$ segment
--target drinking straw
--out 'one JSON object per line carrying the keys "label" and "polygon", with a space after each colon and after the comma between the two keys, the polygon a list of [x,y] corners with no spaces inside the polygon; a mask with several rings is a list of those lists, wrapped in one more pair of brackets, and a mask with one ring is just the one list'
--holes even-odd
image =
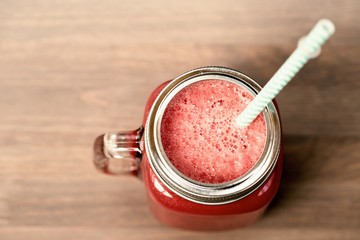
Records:
{"label": "drinking straw", "polygon": [[276,96],[307,62],[311,58],[317,57],[320,53],[321,47],[328,38],[334,33],[335,29],[334,24],[329,20],[325,19],[321,19],[310,32],[308,35],[299,40],[299,44],[295,50],[273,76],[259,93],[236,119],[236,125],[241,128],[247,127],[264,109],[272,100]]}

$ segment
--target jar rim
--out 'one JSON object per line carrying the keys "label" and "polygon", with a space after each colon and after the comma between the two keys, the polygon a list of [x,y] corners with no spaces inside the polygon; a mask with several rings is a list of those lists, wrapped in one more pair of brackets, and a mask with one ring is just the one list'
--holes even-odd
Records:
{"label": "jar rim", "polygon": [[265,118],[266,128],[266,139],[263,151],[256,163],[250,170],[240,177],[228,182],[220,183],[205,183],[194,180],[186,176],[179,171],[171,164],[164,151],[161,140],[161,120],[167,105],[176,94],[188,85],[199,81],[211,79],[217,79],[231,82],[236,84],[243,88],[254,96],[262,89],[260,85],[246,75],[233,69],[222,67],[202,67],[185,73],[171,81],[158,95],[152,106],[147,119],[145,129],[145,147],[151,167],[161,182],[177,195],[194,202],[209,205],[215,205],[229,203],[240,199],[248,195],[261,186],[271,173],[276,164],[280,150],[281,132],[279,116],[273,102],[269,103],[263,112]]}

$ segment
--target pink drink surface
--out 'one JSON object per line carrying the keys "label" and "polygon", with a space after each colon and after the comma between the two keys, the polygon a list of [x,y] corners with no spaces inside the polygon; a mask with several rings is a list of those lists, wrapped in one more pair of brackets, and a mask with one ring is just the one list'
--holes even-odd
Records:
{"label": "pink drink surface", "polygon": [[237,85],[226,81],[218,80],[204,80],[192,84],[186,87],[176,94],[167,107],[162,118],[161,129],[161,137],[164,150],[171,163],[182,173],[194,180],[206,183],[220,183],[233,180],[243,175],[254,166],[262,153],[265,144],[266,136],[266,128],[264,116],[261,114],[253,121],[249,127],[240,129],[235,126],[235,119],[245,108],[250,103],[253,98],[248,92]]}

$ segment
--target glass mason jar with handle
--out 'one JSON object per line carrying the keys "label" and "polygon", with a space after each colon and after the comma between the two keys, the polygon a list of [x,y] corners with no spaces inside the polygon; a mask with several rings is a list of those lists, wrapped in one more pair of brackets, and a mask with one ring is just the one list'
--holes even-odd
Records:
{"label": "glass mason jar with handle", "polygon": [[149,207],[154,215],[164,224],[175,227],[196,230],[223,230],[247,226],[260,218],[275,195],[279,186],[282,167],[282,136],[280,119],[277,106],[275,101],[271,102],[263,112],[266,128],[266,137],[264,149],[256,163],[248,172],[236,179],[228,182],[211,184],[196,181],[179,172],[171,163],[165,153],[161,140],[161,120],[168,103],[180,90],[194,83],[209,79],[215,79],[236,84],[245,89],[254,97],[261,89],[260,85],[246,75],[231,69],[220,67],[203,67],[188,72],[170,81],[165,82],[155,89],[149,98],[145,107],[144,119],[142,125],[137,130],[124,132],[109,132],[96,138],[94,146],[94,163],[97,169],[105,173],[115,175],[131,174],[143,179],[147,194]]}

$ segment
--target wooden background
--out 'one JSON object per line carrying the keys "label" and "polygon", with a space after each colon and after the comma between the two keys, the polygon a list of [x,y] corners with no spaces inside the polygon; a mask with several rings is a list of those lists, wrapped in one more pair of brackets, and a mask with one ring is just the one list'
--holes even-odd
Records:
{"label": "wooden background", "polygon": [[[0,239],[241,239],[360,239],[360,44],[360,4],[359,0],[247,1],[226,0],[222,1],[185,1],[51,0],[1,0],[0,5]],[[107,130],[136,129],[141,122],[145,101],[152,90],[163,81],[173,78],[193,68],[209,65],[227,66],[242,71],[262,83],[266,82],[296,46],[297,41],[322,17],[330,18],[336,24],[336,33],[324,47],[320,57],[309,62],[277,98],[281,110],[284,130],[285,161],[283,178],[279,193],[264,218],[249,228],[216,233],[199,233],[168,228],[157,222],[147,209],[143,182],[130,177],[109,177],[96,172],[91,162],[93,139]]]}

